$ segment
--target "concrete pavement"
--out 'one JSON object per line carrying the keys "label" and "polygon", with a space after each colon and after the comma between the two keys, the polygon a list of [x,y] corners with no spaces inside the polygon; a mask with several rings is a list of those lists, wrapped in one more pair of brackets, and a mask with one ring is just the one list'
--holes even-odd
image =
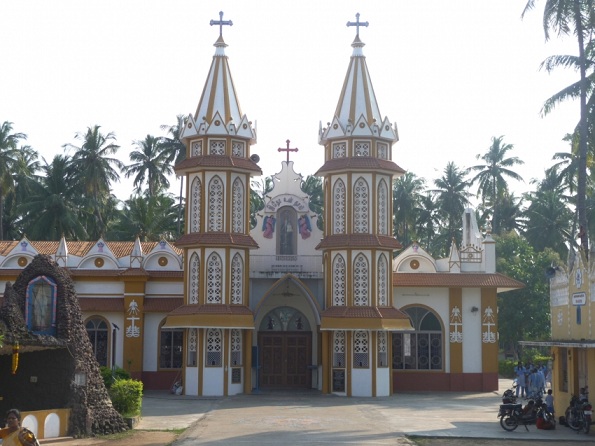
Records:
{"label": "concrete pavement", "polygon": [[595,432],[588,435],[577,433],[562,425],[551,431],[538,430],[533,424],[527,430],[521,425],[513,433],[501,429],[497,415],[502,393],[511,384],[511,380],[500,380],[501,391],[489,393],[400,393],[389,397],[375,398],[348,398],[311,392],[266,392],[218,398],[177,396],[166,393],[147,392],[143,399],[143,416],[136,429],[158,430],[186,429],[173,446],[208,445],[277,445],[283,443],[295,445],[317,444],[398,445],[408,444],[405,437],[436,438],[488,439],[501,440],[503,445],[512,440],[556,441],[560,444],[595,443]]}

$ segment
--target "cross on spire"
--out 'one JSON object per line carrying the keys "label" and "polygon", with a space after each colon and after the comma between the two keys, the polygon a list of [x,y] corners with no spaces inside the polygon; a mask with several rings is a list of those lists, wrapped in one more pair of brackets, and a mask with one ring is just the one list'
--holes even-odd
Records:
{"label": "cross on spire", "polygon": [[222,29],[223,25],[227,25],[232,26],[233,24],[231,20],[223,21],[223,14],[225,14],[221,11],[220,10],[219,15],[220,19],[216,21],[217,20],[211,20],[210,23],[211,26],[215,25],[219,25],[220,29],[220,37],[222,37]]}
{"label": "cross on spire", "polygon": [[360,14],[358,13],[356,13],[356,20],[357,21],[353,22],[348,21],[347,24],[348,27],[355,26],[356,28],[356,36],[359,36],[359,27],[361,26],[368,27],[369,23],[370,22],[360,22],[359,20]]}
{"label": "cross on spire", "polygon": [[278,148],[278,152],[286,152],[287,156],[287,162],[289,162],[289,152],[298,152],[299,149],[297,148],[289,148],[290,140],[288,140],[290,139],[286,140],[287,148]]}

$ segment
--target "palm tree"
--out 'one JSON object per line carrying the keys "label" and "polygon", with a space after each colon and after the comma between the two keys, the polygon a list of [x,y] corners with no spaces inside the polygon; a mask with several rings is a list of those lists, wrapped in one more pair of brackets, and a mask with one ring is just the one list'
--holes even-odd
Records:
{"label": "palm tree", "polygon": [[393,209],[394,219],[393,223],[394,229],[394,233],[401,242],[407,246],[410,242],[410,230],[415,231],[415,226],[419,213],[420,203],[424,190],[425,180],[418,177],[412,172],[407,172],[395,181],[393,187]]}
{"label": "palm tree", "polygon": [[317,214],[317,227],[322,230],[324,226],[324,198],[322,178],[312,175],[308,175],[305,180],[302,177],[301,185],[301,189],[309,198],[309,206],[312,211]]}
{"label": "palm tree", "polygon": [[8,193],[13,189],[14,185],[12,173],[12,169],[17,155],[17,146],[19,141],[28,138],[24,133],[12,133],[12,122],[4,121],[0,126],[0,240],[4,239],[4,201]]}
{"label": "palm tree", "polygon": [[508,191],[508,185],[506,181],[506,177],[514,179],[518,181],[523,181],[522,177],[509,168],[524,163],[517,157],[506,157],[508,151],[515,147],[511,144],[505,144],[503,141],[504,136],[492,137],[492,142],[487,152],[483,155],[479,154],[475,157],[484,161],[486,163],[473,166],[468,169],[469,173],[474,172],[478,172],[470,181],[470,186],[478,182],[478,196],[481,196],[483,206],[490,205],[493,209],[493,229],[495,233],[500,233],[496,223],[499,220],[497,214],[497,206],[502,195]]}
{"label": "palm tree", "polygon": [[434,197],[432,193],[427,192],[420,197],[419,210],[415,224],[417,237],[420,244],[424,246],[427,251],[434,255],[438,254],[434,249],[434,241],[436,237],[440,221],[439,214],[439,210]]}
{"label": "palm tree", "polygon": [[461,237],[460,230],[460,223],[465,209],[469,204],[470,193],[468,191],[469,183],[464,179],[466,171],[459,168],[452,161],[447,163],[444,174],[441,178],[434,180],[434,183],[437,189],[430,191],[436,195],[436,202],[441,220],[443,223],[443,232],[441,230],[442,248],[447,249],[451,241],[454,237],[460,244]]}
{"label": "palm tree", "polygon": [[169,194],[159,193],[153,196],[147,194],[132,196],[124,202],[124,209],[120,212],[119,219],[110,230],[108,234],[111,240],[133,240],[138,236],[141,241],[158,241],[162,238],[173,241],[176,235],[176,216],[178,212],[174,197]]}
{"label": "palm tree", "polygon": [[129,156],[133,164],[125,167],[124,171],[127,178],[135,174],[134,183],[137,193],[141,193],[142,187],[146,181],[148,187],[148,195],[152,197],[162,190],[169,188],[170,183],[166,176],[173,174],[173,170],[168,161],[168,154],[164,149],[161,143],[162,139],[147,134],[146,139],[134,141],[137,150],[132,151]]}
{"label": "palm tree", "polygon": [[81,221],[80,195],[75,182],[70,173],[70,158],[63,155],[56,155],[49,164],[44,160],[45,164],[40,168],[45,175],[38,182],[31,178],[27,178],[29,193],[27,200],[21,203],[18,208],[19,213],[23,215],[23,226],[26,233],[35,240],[58,240],[63,234],[67,239],[82,240],[87,238],[87,233]]}
{"label": "palm tree", "polygon": [[[181,140],[181,134],[187,118],[183,115],[176,115],[176,124],[172,126],[162,125],[160,130],[165,130],[169,136],[164,137],[162,143],[164,151],[168,154],[168,161],[176,165],[186,158],[186,146]],[[184,176],[180,174],[180,184],[179,205],[178,207],[180,213],[182,209],[183,189],[183,182]],[[177,234],[181,235],[181,214],[179,214],[178,219]]]}
{"label": "palm tree", "polygon": [[119,174],[113,166],[121,170],[125,167],[120,160],[108,156],[116,153],[120,146],[115,144],[115,134],[111,132],[106,134],[101,133],[99,124],[88,128],[86,132],[77,132],[74,138],[83,142],[80,147],[68,143],[63,146],[66,150],[71,149],[75,150],[70,166],[73,177],[89,201],[89,206],[95,218],[94,226],[88,229],[92,238],[97,239],[105,233],[106,225],[104,214],[110,197],[111,183],[119,180]]}
{"label": "palm tree", "polygon": [[[584,41],[593,31],[595,21],[593,20],[594,0],[546,0],[543,17],[543,24],[545,37],[548,41],[550,31],[556,31],[558,35],[574,33],[577,39],[579,58],[571,56],[557,56],[544,62],[548,71],[557,66],[567,66],[571,64],[579,69],[580,77],[578,83],[570,87],[576,92],[572,96],[567,88],[556,95],[557,99],[553,97],[548,107],[547,101],[543,111],[545,115],[551,110],[553,105],[570,97],[578,97],[580,102],[579,141],[579,152],[577,198],[577,208],[579,225],[584,230],[580,230],[581,246],[586,257],[589,252],[589,247],[587,230],[588,226],[586,204],[587,170],[588,132],[588,119],[587,96],[589,89],[589,83],[587,77],[587,69],[589,65],[586,55],[587,48]],[[535,0],[528,0],[522,15],[535,7]],[[592,44],[588,39],[587,44]]]}
{"label": "palm tree", "polygon": [[251,228],[255,228],[257,221],[256,214],[264,208],[266,195],[272,190],[274,185],[273,180],[273,176],[263,177],[262,180],[251,180],[250,197],[250,216]]}

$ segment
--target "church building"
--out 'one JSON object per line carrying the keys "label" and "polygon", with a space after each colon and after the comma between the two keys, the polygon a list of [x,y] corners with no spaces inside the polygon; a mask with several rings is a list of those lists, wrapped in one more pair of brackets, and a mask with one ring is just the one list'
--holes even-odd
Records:
{"label": "church building", "polygon": [[393,160],[393,146],[398,140],[396,125],[380,113],[358,31],[367,22],[347,22],[356,29],[343,87],[337,82],[338,102],[327,127],[319,127],[319,140],[325,161],[315,174],[323,180],[324,216],[312,212],[307,194],[301,189],[303,177],[296,172],[289,140],[280,169],[273,177],[273,189],[266,195],[263,209],[250,221],[250,180],[263,174],[251,149],[258,137],[250,119],[241,111],[221,32],[227,23],[220,14],[219,37],[196,112],[188,116],[181,137],[187,148],[187,158],[176,166],[176,173],[185,177],[186,201],[185,233],[175,242],[70,242],[0,241],[0,281],[12,281],[36,254],[49,254],[72,275],[88,332],[100,365],[124,367],[148,389],[170,389],[177,382],[185,395],[219,396],[279,389],[315,389],[323,393],[350,396],[386,396],[402,390],[449,390],[490,391],[498,389],[497,293],[524,286],[496,272],[495,243],[489,232],[481,233],[470,208],[462,216],[463,245],[452,244],[448,259],[434,259],[417,243],[404,248],[393,236],[393,180],[405,172]]}

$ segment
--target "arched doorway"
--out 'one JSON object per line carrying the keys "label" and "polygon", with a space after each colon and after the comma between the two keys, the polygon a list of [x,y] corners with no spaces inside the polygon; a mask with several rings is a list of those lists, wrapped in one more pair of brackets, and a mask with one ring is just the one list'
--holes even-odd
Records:
{"label": "arched doorway", "polygon": [[271,310],[263,319],[259,327],[258,340],[259,363],[258,380],[259,388],[267,389],[298,388],[311,388],[312,373],[310,367],[312,352],[312,335],[308,319],[295,308],[284,306]]}

